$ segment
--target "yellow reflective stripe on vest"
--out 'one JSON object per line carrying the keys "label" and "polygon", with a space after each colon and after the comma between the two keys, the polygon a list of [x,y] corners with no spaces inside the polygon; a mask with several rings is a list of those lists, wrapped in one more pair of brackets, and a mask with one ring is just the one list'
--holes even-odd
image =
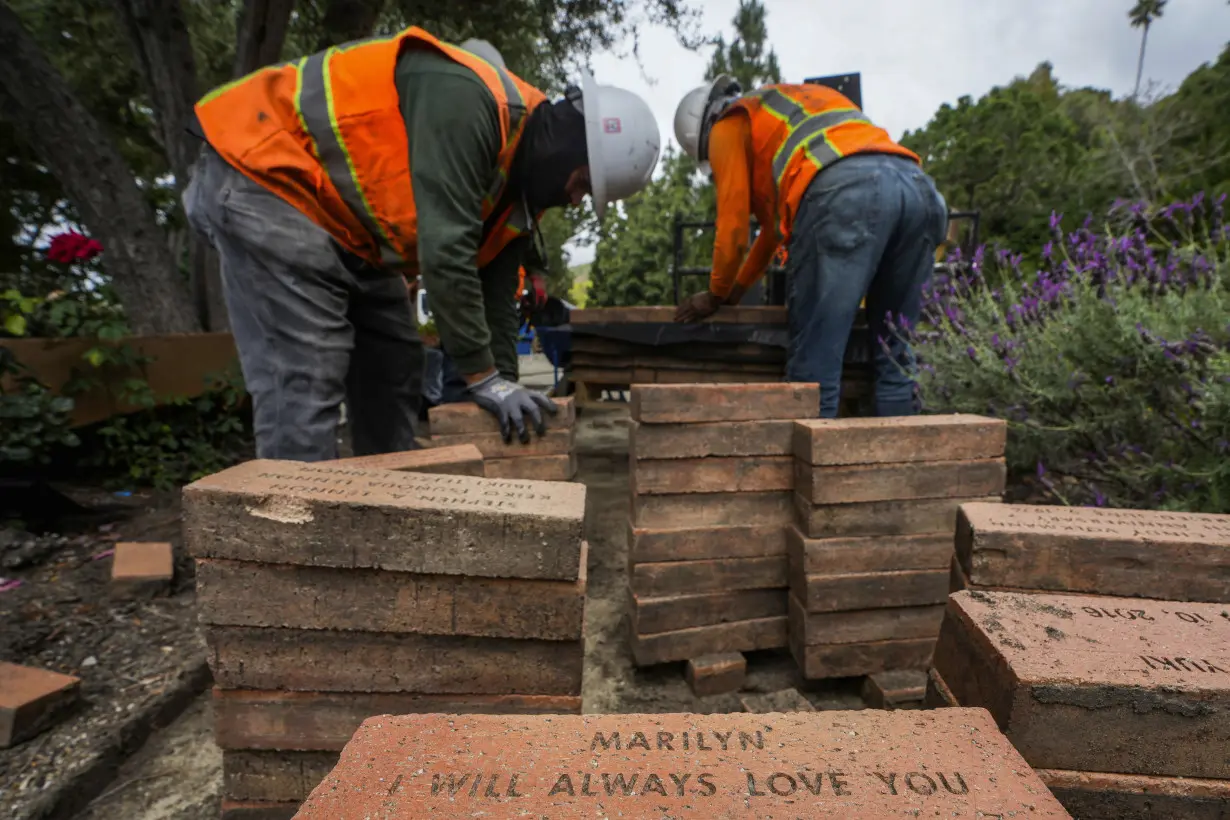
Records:
{"label": "yellow reflective stripe on vest", "polygon": [[316,154],[337,191],[355,217],[371,235],[378,245],[382,262],[391,265],[401,265],[404,260],[395,249],[372,211],[355,173],[353,160],[336,126],[328,62],[339,49],[331,48],[307,58],[301,70],[296,107],[300,118],[315,145]]}
{"label": "yellow reflective stripe on vest", "polygon": [[806,150],[808,156],[820,169],[841,158],[842,154],[828,140],[826,131],[833,127],[852,122],[873,125],[858,108],[835,109],[811,115],[800,104],[772,88],[751,91],[751,96],[757,96],[761,101],[762,109],[786,123],[789,129],[786,139],[775,154],[772,165],[775,186],[780,187],[781,179],[792,159],[801,150]]}
{"label": "yellow reflective stripe on vest", "polygon": [[[509,129],[506,142],[501,154],[519,138],[527,107],[519,89],[506,70],[491,63],[487,63],[499,77],[507,102],[509,113]],[[487,205],[495,206],[507,183],[507,176],[503,167],[499,167],[486,195]],[[472,54],[477,59],[483,59]]]}

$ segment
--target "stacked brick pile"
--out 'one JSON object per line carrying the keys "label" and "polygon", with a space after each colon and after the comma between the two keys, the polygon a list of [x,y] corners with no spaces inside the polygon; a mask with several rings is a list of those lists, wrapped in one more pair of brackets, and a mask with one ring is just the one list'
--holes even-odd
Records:
{"label": "stacked brick pile", "polygon": [[484,460],[485,474],[487,478],[551,481],[571,481],[576,475],[575,434],[575,411],[573,398],[554,398],[559,412],[554,416],[544,413],[546,436],[540,436],[532,430],[532,423],[527,420],[527,428],[531,429],[531,442],[522,444],[515,431],[510,442],[504,442],[495,416],[472,403],[466,402],[440,405],[429,410],[430,437],[420,440],[421,445],[431,448],[470,444],[478,448]]}
{"label": "stacked brick pile", "polygon": [[788,530],[790,647],[806,679],[864,675],[899,669],[926,670],[938,631],[947,591],[957,507],[969,500],[998,501],[1005,487],[1006,424],[1001,420],[960,414],[956,415],[798,421],[794,427],[796,525]]}
{"label": "stacked brick pile", "polygon": [[792,419],[816,416],[820,402],[817,384],[635,385],[630,406],[635,424],[631,434],[629,572],[633,617],[633,654],[638,665],[693,659],[708,655],[780,647],[787,645],[785,529],[793,518]]}
{"label": "stacked brick pile", "polygon": [[1082,820],[1121,820],[1125,818],[1224,818],[1230,799],[1230,622],[1225,605],[1113,597],[964,591],[949,598],[929,682],[928,705],[987,708],[1002,731],[1068,810]]}
{"label": "stacked brick pile", "polygon": [[216,740],[224,752],[224,818],[288,818],[335,761],[340,750],[365,717],[390,713],[580,713],[586,554],[582,540],[585,488],[580,484],[512,481],[255,460],[199,481],[184,488],[185,542],[197,562],[198,601],[215,681]]}

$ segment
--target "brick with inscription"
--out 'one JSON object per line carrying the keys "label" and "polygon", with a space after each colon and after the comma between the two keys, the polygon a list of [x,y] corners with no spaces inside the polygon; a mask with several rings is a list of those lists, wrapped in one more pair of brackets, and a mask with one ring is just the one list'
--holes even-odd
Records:
{"label": "brick with inscription", "polygon": [[964,591],[950,596],[933,664],[960,705],[988,707],[1009,738],[1035,768],[1191,777],[1230,778],[1230,756],[1208,753],[1209,748],[1224,748],[1230,733],[1230,619],[1224,605],[1090,596]]}
{"label": "brick with inscription", "polygon": [[873,502],[835,505],[813,505],[797,493],[794,497],[798,526],[803,535],[812,538],[834,538],[917,535],[954,531],[958,509],[961,505],[975,501],[998,503],[1000,499],[993,497],[962,499],[955,498]]}
{"label": "brick with inscription", "polygon": [[650,634],[635,634],[631,635],[633,658],[639,667],[674,661],[685,661],[693,657],[708,654],[782,648],[788,645],[788,617],[778,616],[717,624]]}
{"label": "brick with inscription", "polygon": [[791,383],[757,383],[753,384],[637,384],[631,390],[631,410],[633,419],[643,424],[731,422],[816,418],[819,413],[819,386],[815,384]]}
{"label": "brick with inscription", "polygon": [[816,539],[807,538],[796,527],[790,526],[785,532],[791,575],[801,577],[806,575],[915,570],[935,570],[949,567],[953,553],[953,537],[951,531],[918,535]]}
{"label": "brick with inscription", "polygon": [[371,817],[405,820],[432,817],[524,818],[669,817],[681,820],[796,817],[864,820],[871,818],[938,816],[949,818],[1070,818],[981,709],[953,709],[934,712],[805,712],[785,714],[636,714],[530,718],[502,718],[474,715],[384,716],[367,719],[341,754],[339,764],[302,805],[301,820]]}
{"label": "brick with inscription", "polygon": [[578,579],[586,492],[580,483],[505,481],[471,477],[338,468],[283,461],[255,460],[186,485],[183,491],[185,544],[194,557],[339,567],[375,568],[422,573],[573,581]]}
{"label": "brick with inscription", "polygon": [[168,591],[174,575],[174,561],[172,545],[167,542],[120,542],[116,544],[111,569],[111,595],[118,597],[131,597],[161,594]]}
{"label": "brick with inscription", "polygon": [[794,424],[794,456],[802,462],[813,465],[845,465],[896,464],[905,462],[952,461],[1001,458],[1005,452],[1007,428],[1004,420],[968,414],[799,420]]}
{"label": "brick with inscription", "polygon": [[762,558],[742,558],[656,563],[637,563],[631,569],[631,588],[638,595],[653,596],[752,589],[783,589],[788,585],[786,556],[774,556]]}
{"label": "brick with inscription", "polygon": [[793,460],[790,456],[757,457],[646,460],[634,459],[631,464],[630,481],[632,494],[713,493],[775,491],[790,490],[794,487]]}
{"label": "brick with inscription", "polygon": [[817,711],[812,703],[798,689],[791,688],[765,693],[750,693],[742,694],[739,699],[744,711],[749,713],[766,714],[797,712],[810,712]]}
{"label": "brick with inscription", "polygon": [[479,476],[485,475],[482,453],[473,444],[463,444],[449,447],[426,448],[390,453],[333,460],[319,463],[326,465],[346,468],[377,469],[411,472]]}
{"label": "brick with inscription", "polygon": [[934,461],[868,465],[813,466],[799,460],[794,461],[794,487],[799,494],[812,504],[837,504],[933,498],[966,498],[1002,494],[1005,488],[1006,468],[1004,458],[961,461]]}
{"label": "brick with inscription", "polygon": [[989,505],[968,503],[962,506],[957,525],[956,550],[969,583],[976,587],[1002,587],[1140,597],[1230,603],[1230,515],[1026,505]]}
{"label": "brick with inscription", "polygon": [[234,627],[207,628],[208,660],[216,682],[225,688],[280,689],[299,691],[410,692],[429,694],[525,694],[572,695],[580,693],[583,653],[583,641],[545,641],[447,636]]}
{"label": "brick with inscription", "polygon": [[566,455],[573,451],[575,440],[575,428],[563,428],[549,429],[540,437],[536,432],[532,433],[530,442],[524,443],[514,434],[510,442],[505,442],[500,432],[447,435],[434,435],[429,438],[419,440],[424,447],[446,447],[464,444],[471,444],[479,450],[485,460],[519,457],[561,455]]}
{"label": "brick with inscription", "polygon": [[577,581],[518,580],[404,573],[376,570],[277,565],[204,559],[197,562],[197,601],[201,622],[216,625],[344,630],[574,641],[582,638],[586,589],[586,549],[580,560],[581,576]]}
{"label": "brick with inscription", "polygon": [[788,597],[791,633],[798,632],[797,642],[801,645],[848,643],[862,643],[905,638],[936,638],[945,612],[943,603],[929,606],[897,607],[817,613],[807,613],[803,603],[792,593]]}
{"label": "brick with inscription", "polygon": [[737,621],[743,621],[785,615],[787,611],[785,590],[775,588],[664,596],[649,596],[633,595],[632,604],[633,629],[639,634],[665,632]]}
{"label": "brick with inscription", "polygon": [[731,653],[713,654],[691,659],[687,662],[685,677],[693,693],[700,697],[710,696],[738,691],[742,687],[746,677],[746,660],[742,653]]}
{"label": "brick with inscription", "polygon": [[63,717],[76,704],[80,691],[80,679],[44,669],[0,661],[0,749],[16,745],[37,736]]}
{"label": "brick with inscription", "polygon": [[294,820],[301,806],[300,802],[277,803],[236,801],[223,799],[221,803],[221,820]]}
{"label": "brick with inscription", "polygon": [[792,493],[786,492],[711,493],[640,496],[632,496],[632,522],[637,528],[664,528],[709,527],[738,525],[749,526],[787,526],[793,519]]}
{"label": "brick with inscription", "polygon": [[485,474],[487,478],[544,481],[570,481],[575,478],[577,470],[577,462],[575,453],[566,455],[532,456],[521,456],[509,458],[496,458],[485,461]]}
{"label": "brick with inscription", "polygon": [[629,521],[628,530],[629,558],[635,562],[654,562],[732,558],[750,558],[787,555],[784,528],[779,524],[749,526],[745,525],[733,525],[705,527],[649,528],[636,527]]}
{"label": "brick with inscription", "polygon": [[870,708],[883,709],[916,708],[923,702],[927,681],[927,672],[921,669],[913,670],[902,669],[881,672],[869,675],[865,678],[862,689],[862,695],[865,702]]}
{"label": "brick with inscription", "polygon": [[337,764],[339,753],[334,751],[225,750],[223,754],[223,794],[226,799],[244,802],[302,802]]}
{"label": "brick with inscription", "polygon": [[581,714],[582,704],[580,695],[430,695],[406,693],[315,692],[268,691],[241,689],[230,690],[214,687],[212,701],[215,743],[223,749],[338,751],[349,740],[363,720],[373,715],[447,713],[454,714]]}
{"label": "brick with inscription", "polygon": [[935,643],[935,638],[913,639],[898,639],[859,643],[800,645],[795,642],[792,634],[791,651],[804,678],[811,680],[867,675],[889,670],[923,668],[930,664]]}
{"label": "brick with inscription", "polygon": [[[436,436],[483,433],[500,433],[499,422],[494,415],[471,402],[454,402],[432,407],[428,412],[431,435]],[[558,412],[553,415],[547,412],[542,413],[543,420],[547,429],[571,428],[575,423],[575,409],[573,397],[552,398]]]}
{"label": "brick with inscription", "polygon": [[1037,771],[1041,780],[1068,811],[1082,820],[1225,820],[1230,814],[1230,780],[1182,778],[1052,770]]}

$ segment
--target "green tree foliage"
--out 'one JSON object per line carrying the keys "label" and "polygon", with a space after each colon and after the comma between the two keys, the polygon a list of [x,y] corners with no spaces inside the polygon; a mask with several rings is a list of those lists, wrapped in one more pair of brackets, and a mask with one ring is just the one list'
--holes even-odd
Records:
{"label": "green tree foliage", "polygon": [[716,38],[714,49],[706,75],[706,79],[714,79],[722,74],[729,74],[739,81],[744,90],[750,90],[762,85],[781,82],[780,70],[775,52],[767,44],[766,10],[763,3],[758,0],[740,0],[740,5],[732,22],[736,33],[728,46],[720,35]]}

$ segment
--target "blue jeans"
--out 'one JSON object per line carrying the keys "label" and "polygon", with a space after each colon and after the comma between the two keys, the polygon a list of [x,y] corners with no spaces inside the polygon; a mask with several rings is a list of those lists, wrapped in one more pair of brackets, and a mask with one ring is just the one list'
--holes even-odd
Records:
{"label": "blue jeans", "polygon": [[[787,376],[790,381],[821,384],[820,417],[835,418],[838,412],[844,353],[860,303],[864,296],[874,352],[876,414],[884,417],[916,414],[913,351],[885,328],[886,313],[904,316],[913,324],[919,320],[922,290],[933,272],[934,253],[946,233],[947,207],[931,179],[913,161],[893,155],[870,154],[848,157],[816,174],[804,195],[795,218],[786,267],[789,338]],[[882,337],[890,345],[887,353],[876,341]]]}

